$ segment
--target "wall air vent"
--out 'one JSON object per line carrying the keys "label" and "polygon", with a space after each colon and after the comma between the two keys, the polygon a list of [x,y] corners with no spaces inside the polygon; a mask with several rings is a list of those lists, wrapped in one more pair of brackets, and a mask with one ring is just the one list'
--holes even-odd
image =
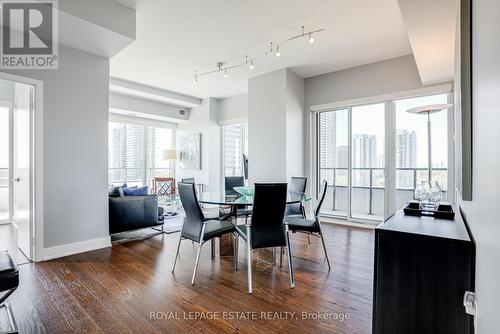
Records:
{"label": "wall air vent", "polygon": [[187,112],[186,109],[178,109],[178,115],[182,117],[186,117]]}

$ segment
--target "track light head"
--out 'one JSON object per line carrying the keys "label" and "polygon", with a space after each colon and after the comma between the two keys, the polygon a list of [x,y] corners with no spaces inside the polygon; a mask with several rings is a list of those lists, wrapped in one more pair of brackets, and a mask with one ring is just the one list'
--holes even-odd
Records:
{"label": "track light head", "polygon": [[312,37],[312,33],[309,33],[309,43],[312,44],[313,44],[315,40],[313,36]]}
{"label": "track light head", "polygon": [[279,57],[281,56],[279,45],[278,45],[276,49],[276,56]]}
{"label": "track light head", "polygon": [[252,70],[254,69],[253,59],[252,61],[251,59],[249,69]]}
{"label": "track light head", "polygon": [[228,73],[226,68],[224,71],[224,78],[228,78]]}

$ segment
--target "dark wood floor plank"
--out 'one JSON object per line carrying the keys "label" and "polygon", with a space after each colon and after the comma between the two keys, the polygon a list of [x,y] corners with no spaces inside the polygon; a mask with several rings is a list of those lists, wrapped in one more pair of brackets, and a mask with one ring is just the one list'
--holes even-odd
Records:
{"label": "dark wood floor plank", "polygon": [[[211,261],[209,244],[203,246],[196,286],[190,284],[197,246],[183,240],[175,274],[170,273],[179,234],[161,235],[145,240],[128,242],[108,248],[41,263],[25,265],[21,270],[21,287],[10,299],[20,327],[26,333],[249,333],[371,333],[373,258],[373,230],[325,224],[326,241],[333,271],[328,271],[320,239],[312,238],[309,245],[305,235],[293,234],[291,238],[293,261],[296,277],[296,289],[290,289],[286,254],[283,269],[257,259],[266,257],[256,251],[253,263],[254,294],[247,294],[247,267],[244,242],[240,240],[239,271],[235,273],[233,257],[217,258]],[[284,316],[284,312],[295,313],[292,319],[266,319],[261,312],[269,316],[275,314]],[[318,315],[349,315],[350,319],[321,319]],[[180,319],[155,319],[155,312],[176,317]],[[255,319],[244,318],[242,312],[257,312]],[[204,319],[208,314],[219,315],[219,319]],[[303,320],[302,311],[309,317]],[[231,320],[226,312],[233,312]]]}

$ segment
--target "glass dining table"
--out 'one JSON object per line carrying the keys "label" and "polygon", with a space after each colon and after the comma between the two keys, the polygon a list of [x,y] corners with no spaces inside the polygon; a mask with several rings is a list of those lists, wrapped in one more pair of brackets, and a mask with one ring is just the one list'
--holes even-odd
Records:
{"label": "glass dining table", "polygon": [[[237,208],[241,206],[252,206],[254,198],[253,196],[245,196],[233,191],[222,191],[218,192],[205,192],[198,195],[198,203],[224,206],[230,206],[231,217],[235,218]],[[233,238],[228,235],[220,237],[219,248],[219,252],[220,256],[234,256]],[[287,196],[286,203],[291,204],[304,203],[309,201],[313,198],[304,193],[287,191]],[[212,244],[212,257],[214,254],[214,244]],[[235,224],[237,219],[232,219]]]}
{"label": "glass dining table", "polygon": [[[253,206],[253,196],[244,196],[234,191],[221,191],[219,192],[206,192],[199,194],[198,199],[199,202],[205,204],[221,205],[226,206],[237,206],[241,205],[248,206]],[[293,204],[310,201],[312,198],[305,193],[293,192],[289,191],[287,194],[287,204]]]}

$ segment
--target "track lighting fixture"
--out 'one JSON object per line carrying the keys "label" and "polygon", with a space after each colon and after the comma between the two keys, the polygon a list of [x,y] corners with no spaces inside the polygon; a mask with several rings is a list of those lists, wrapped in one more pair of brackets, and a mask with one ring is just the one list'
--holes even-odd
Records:
{"label": "track lighting fixture", "polygon": [[316,41],[312,35],[326,30],[323,28],[315,30],[305,31],[304,26],[301,26],[301,34],[296,35],[289,38],[285,40],[279,41],[276,45],[275,51],[272,43],[274,42],[270,42],[270,47],[268,51],[264,52],[259,55],[255,55],[250,58],[247,54],[244,61],[241,61],[231,65],[228,65],[222,62],[216,63],[217,69],[213,69],[199,74],[195,71],[193,78],[193,82],[195,83],[198,81],[198,77],[224,71],[223,74],[224,78],[228,78],[228,70],[236,68],[243,66],[248,66],[249,71],[254,69],[254,61],[256,60],[273,54],[277,57],[281,57],[280,46],[281,46],[290,42],[297,39],[307,39],[311,45]]}

